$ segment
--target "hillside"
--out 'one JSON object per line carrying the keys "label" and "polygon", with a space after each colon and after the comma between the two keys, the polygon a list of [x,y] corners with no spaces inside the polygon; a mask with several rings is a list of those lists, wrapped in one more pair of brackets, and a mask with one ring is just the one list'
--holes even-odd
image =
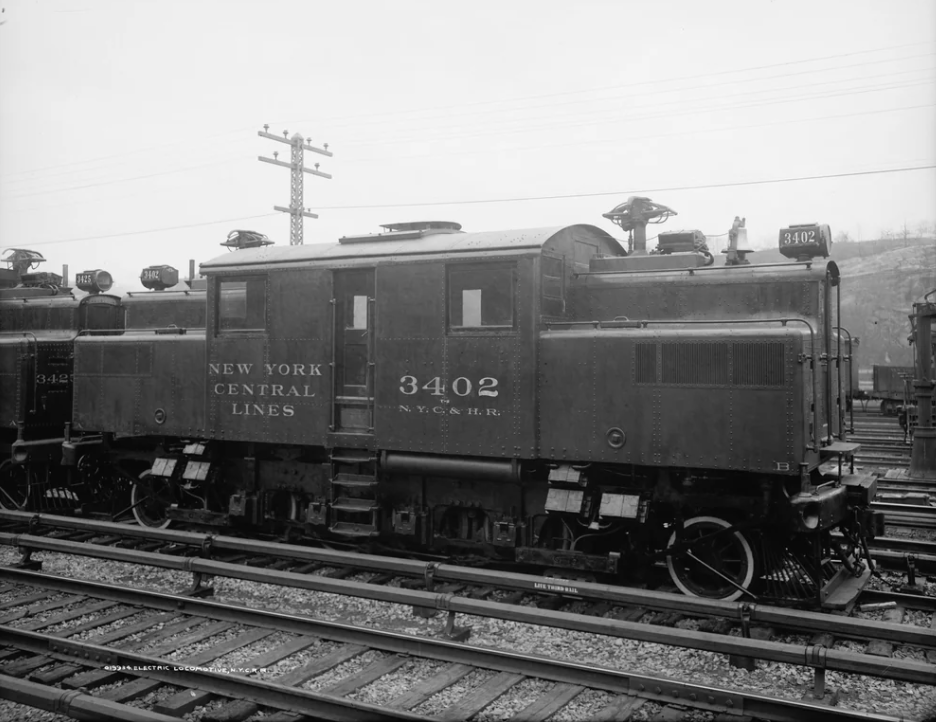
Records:
{"label": "hillside", "polygon": [[901,365],[913,365],[913,351],[907,340],[910,330],[908,315],[911,311],[913,302],[922,300],[924,294],[936,288],[936,240],[926,244],[890,250],[872,255],[854,256],[841,260],[834,258],[842,271],[842,325],[861,339],[858,354],[859,367],[866,368],[876,364]]}

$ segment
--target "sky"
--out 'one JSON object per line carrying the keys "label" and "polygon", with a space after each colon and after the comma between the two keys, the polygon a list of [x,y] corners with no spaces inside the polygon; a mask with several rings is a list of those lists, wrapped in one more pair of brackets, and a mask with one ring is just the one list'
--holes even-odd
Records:
{"label": "sky", "polygon": [[289,244],[289,217],[272,209],[290,203],[290,170],[258,161],[258,156],[288,158],[289,146],[258,136],[265,124],[274,135],[301,133],[313,147],[327,143],[333,158],[306,152],[305,163],[333,177],[304,176],[304,205],[321,217],[305,220],[305,243],[333,242],[340,236],[380,231],[380,223],[450,219],[471,232],[590,223],[623,236],[602,214],[632,195],[645,195],[679,213],[650,232],[697,228],[713,237],[727,232],[735,215],[746,217],[751,246],[775,245],[779,227],[817,221],[855,240],[879,238],[883,232],[936,230],[936,3],[931,0],[657,0],[366,1],[126,0],[0,0],[0,248],[32,248],[48,258],[47,270],[106,268],[126,291],[137,288],[142,267],[169,263],[186,274],[190,258],[202,263],[226,251],[219,246],[232,229],[256,229],[280,244]]}

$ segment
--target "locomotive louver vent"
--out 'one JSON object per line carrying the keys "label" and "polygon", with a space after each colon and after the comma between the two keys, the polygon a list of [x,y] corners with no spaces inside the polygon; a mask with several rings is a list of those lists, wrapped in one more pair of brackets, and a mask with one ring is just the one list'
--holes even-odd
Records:
{"label": "locomotive louver vent", "polygon": [[752,342],[737,342],[733,344],[733,363],[732,368],[734,385],[747,386],[781,386],[785,384],[784,371],[784,344],[779,342],[756,343]]}
{"label": "locomotive louver vent", "polygon": [[637,383],[656,383],[657,353],[657,343],[638,343],[636,349],[637,353],[636,374],[636,379]]}
{"label": "locomotive louver vent", "polygon": [[718,385],[728,384],[728,362],[729,348],[726,342],[692,342],[690,343],[663,343],[662,368],[662,383]]}
{"label": "locomotive louver vent", "polygon": [[675,384],[713,386],[785,386],[785,345],[781,342],[687,342],[663,343],[659,380],[657,374],[658,344],[645,342],[636,344],[636,383],[641,384]]}

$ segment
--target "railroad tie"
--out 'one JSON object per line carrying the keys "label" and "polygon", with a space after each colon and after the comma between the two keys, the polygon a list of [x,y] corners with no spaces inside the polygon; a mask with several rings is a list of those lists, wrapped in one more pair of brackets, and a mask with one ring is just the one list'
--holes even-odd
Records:
{"label": "railroad tie", "polygon": [[[867,654],[876,656],[889,657],[893,656],[893,643],[881,640],[871,640],[866,649]],[[905,612],[903,607],[898,606],[894,608],[886,610],[883,621],[886,623],[891,623],[898,624],[902,623]]]}
{"label": "railroad tie", "polygon": [[406,692],[390,701],[386,706],[407,710],[416,707],[443,689],[457,682],[471,672],[473,668],[469,665],[457,663],[451,663],[443,668],[433,676],[418,683]]}
{"label": "railroad tie", "polygon": [[570,702],[583,691],[584,687],[568,683],[556,683],[548,693],[536,699],[524,708],[518,711],[514,716],[510,718],[509,722],[544,722]]}
{"label": "railroad tie", "polygon": [[[212,693],[193,689],[186,689],[161,701],[154,706],[154,711],[180,717],[199,706],[205,705],[217,696]],[[271,635],[273,630],[255,629],[211,648],[212,658],[201,661],[192,661],[195,657],[185,660],[180,664],[192,666],[199,666],[218,659],[231,652],[259,641]]]}
{"label": "railroad tie", "polygon": [[[300,686],[310,679],[338,666],[367,651],[367,648],[357,645],[345,645],[321,658],[312,661],[304,666],[268,681],[285,686]],[[234,700],[216,709],[208,711],[203,717],[204,722],[241,722],[259,711],[260,706],[255,703],[244,700]]]}

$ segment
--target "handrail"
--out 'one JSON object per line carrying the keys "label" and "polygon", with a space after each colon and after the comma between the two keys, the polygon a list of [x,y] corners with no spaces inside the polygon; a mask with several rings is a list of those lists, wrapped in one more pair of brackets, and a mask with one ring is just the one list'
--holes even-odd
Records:
{"label": "handrail", "polygon": [[[815,261],[796,261],[766,264],[754,264],[739,266],[704,266],[693,268],[679,268],[657,269],[598,271],[574,272],[572,277],[627,274],[666,273],[679,273],[688,272],[690,276],[697,272],[733,269],[772,268],[794,266],[804,266],[809,270]],[[729,272],[737,272],[733,270]]]}
{"label": "handrail", "polygon": [[[852,392],[854,379],[854,356],[855,354],[852,334],[846,328],[839,326],[835,326],[834,330],[848,334],[847,343],[849,351],[847,359],[849,371],[848,390],[846,396]],[[854,433],[854,399],[852,399],[850,413],[848,433]],[[844,412],[839,415],[844,419]]]}
{"label": "handrail", "polygon": [[832,342],[831,269],[827,269],[826,274],[826,282],[823,286],[822,292],[824,297],[824,314],[819,319],[823,327],[823,350],[826,362],[825,383],[825,405],[827,424],[827,437],[831,438],[833,434],[832,413],[832,365],[831,352]]}
{"label": "handrail", "polygon": [[[35,348],[34,355],[34,361],[32,371],[33,388],[32,399],[32,406],[31,413],[37,413],[38,389],[38,353],[39,349],[38,344],[38,338],[35,333],[28,331],[22,332],[24,337],[30,337]],[[26,338],[26,353],[29,354],[29,345],[30,339]]]}
{"label": "handrail", "polygon": [[337,393],[338,389],[337,384],[337,358],[336,354],[337,340],[337,298],[331,298],[330,303],[332,307],[331,350],[331,361],[329,365],[331,372],[332,397],[330,407],[330,418],[329,429],[332,433],[336,431],[336,413]]}

